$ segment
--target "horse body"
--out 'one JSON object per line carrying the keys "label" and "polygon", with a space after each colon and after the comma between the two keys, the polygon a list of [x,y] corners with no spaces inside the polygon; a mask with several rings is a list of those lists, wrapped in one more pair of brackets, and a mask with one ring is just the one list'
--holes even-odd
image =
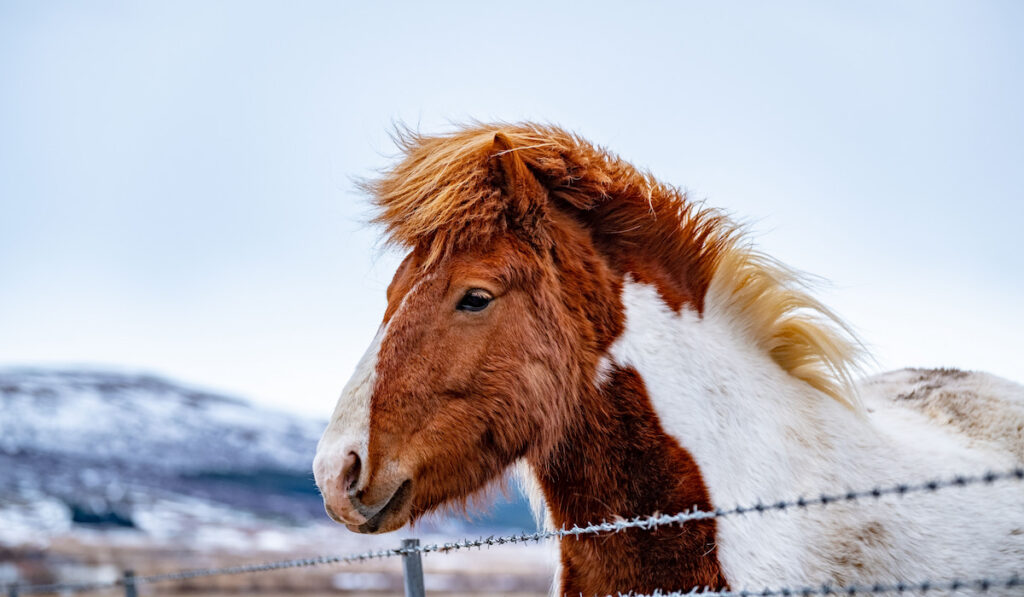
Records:
{"label": "horse body", "polygon": [[[721,310],[714,297],[706,301],[703,317],[692,311],[673,313],[650,286],[631,284],[625,290],[627,329],[612,348],[613,362],[639,370],[665,430],[693,455],[715,507],[726,508],[916,481],[1020,465],[1024,422],[1024,387],[981,374],[958,372],[895,372],[867,380],[861,386],[866,410],[851,410],[785,374],[747,338],[727,308]],[[1017,487],[1002,491],[979,487],[903,498],[889,497],[873,502],[834,505],[793,512],[777,512],[719,519],[716,551],[725,577],[734,589],[816,585],[823,583],[854,584],[971,576],[983,570],[1008,575],[1017,572],[1024,555],[1024,497]],[[967,385],[976,385],[977,400],[993,410],[985,414],[1005,430],[1016,429],[1016,435],[981,429],[970,438],[950,419],[944,425],[913,407],[924,377],[931,392],[941,393],[945,381],[957,381],[949,400],[963,397]]]}
{"label": "horse body", "polygon": [[[370,187],[392,239],[411,248],[388,290],[388,307],[376,339],[345,390],[317,451],[313,469],[330,516],[357,532],[389,532],[437,508],[464,506],[521,461],[541,493],[549,524],[563,528],[621,517],[726,508],[1019,465],[1024,457],[1024,389],[977,373],[908,371],[868,379],[857,389],[851,380],[858,347],[835,316],[806,293],[795,274],[749,248],[724,215],[694,206],[682,194],[612,155],[558,129],[528,125],[471,128],[441,137],[406,137],[404,161]],[[568,538],[561,542],[560,592],[573,595],[674,590],[914,581],[1015,573],[1024,557],[1024,494],[1017,488],[979,486],[912,496],[691,522],[681,526]]]}

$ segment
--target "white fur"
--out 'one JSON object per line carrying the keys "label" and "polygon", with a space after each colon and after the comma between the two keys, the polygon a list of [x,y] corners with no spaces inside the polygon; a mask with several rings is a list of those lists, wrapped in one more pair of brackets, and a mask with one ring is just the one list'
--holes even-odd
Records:
{"label": "white fur", "polygon": [[[314,478],[322,493],[329,483],[334,483],[343,472],[343,464],[349,452],[355,452],[363,464],[357,486],[362,486],[369,473],[367,465],[370,428],[370,406],[377,378],[376,369],[380,348],[387,335],[388,324],[382,324],[370,345],[357,365],[353,374],[343,389],[329,422],[319,442],[313,464]],[[398,317],[425,282],[429,281],[434,277],[429,275],[420,278],[403,298],[391,319]]]}
{"label": "white fur", "polygon": [[[534,470],[524,458],[516,462],[513,469],[521,491],[527,498],[536,524],[538,529],[551,530],[555,528],[550,509],[547,508],[542,488]],[[550,596],[561,595],[561,562],[560,558],[555,557],[556,564],[554,572],[552,584],[549,591]],[[554,556],[557,551],[557,544],[549,542],[547,545]]]}
{"label": "white fur", "polygon": [[[314,477],[322,492],[341,475],[345,459],[349,452],[355,452],[364,464],[368,461],[370,414],[370,402],[377,377],[376,367],[380,346],[386,333],[387,325],[382,325],[371,344],[357,365],[354,373],[344,388],[334,410],[329,423],[318,444],[313,464]],[[368,468],[363,466],[360,473],[365,476]]]}
{"label": "white fur", "polygon": [[534,470],[525,459],[519,459],[513,467],[513,474],[518,483],[520,491],[527,498],[537,528],[553,529],[553,525],[550,512],[546,507],[545,500],[542,488]]}
{"label": "white fur", "polygon": [[[905,482],[1013,467],[1021,462],[1003,445],[978,441],[915,410],[899,406],[865,389],[868,412],[853,411],[787,374],[745,335],[744,325],[709,293],[703,317],[686,307],[678,314],[669,309],[653,287],[628,281],[622,290],[627,322],[625,331],[608,354],[616,365],[633,367],[640,373],[664,428],[692,455],[700,469],[714,505],[721,508]],[[1021,572],[1024,559],[1024,489],[1019,483],[1005,482],[998,485],[948,489],[933,493],[792,511],[722,518],[718,523],[718,558],[733,589],[840,583],[867,583],[1007,575]],[[1022,387],[1010,384],[1018,398],[1003,397],[1004,403],[1024,404]]]}
{"label": "white fur", "polygon": [[612,372],[613,372],[614,366],[611,360],[608,356],[602,356],[598,361],[593,382],[596,387],[601,387],[608,381]]}

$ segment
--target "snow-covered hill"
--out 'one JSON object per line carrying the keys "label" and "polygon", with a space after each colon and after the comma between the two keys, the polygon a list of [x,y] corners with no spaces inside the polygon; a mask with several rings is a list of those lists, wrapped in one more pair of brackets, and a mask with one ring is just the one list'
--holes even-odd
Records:
{"label": "snow-covered hill", "polygon": [[322,520],[322,508],[309,470],[316,444],[324,423],[258,407],[240,400],[200,391],[151,376],[101,372],[15,369],[0,371],[0,542],[19,542],[32,528],[39,534],[67,531],[71,526],[133,528],[151,534],[173,533],[176,525],[191,529],[204,519],[228,520],[270,518],[282,522],[299,523]]}
{"label": "snow-covered hill", "polygon": [[[123,528],[159,540],[188,541],[200,530],[218,529],[216,537],[251,536],[270,528],[327,523],[310,470],[317,440],[326,423],[260,407],[238,399],[212,394],[151,376],[104,372],[33,369],[0,369],[0,544],[19,544],[87,529]],[[527,528],[533,526],[523,504],[500,504],[495,516],[480,522],[492,529]],[[454,532],[466,530],[458,521],[440,522]]]}
{"label": "snow-covered hill", "polygon": [[256,407],[240,400],[191,389],[151,376],[76,371],[0,370],[0,451],[6,454],[34,453],[73,458],[83,464],[114,465],[160,474],[266,469],[301,470],[309,468],[316,442],[325,423]]}

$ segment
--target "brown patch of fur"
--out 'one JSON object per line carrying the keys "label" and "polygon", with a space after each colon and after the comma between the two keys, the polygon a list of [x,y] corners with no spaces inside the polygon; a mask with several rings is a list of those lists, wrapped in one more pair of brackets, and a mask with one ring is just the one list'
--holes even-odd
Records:
{"label": "brown patch of fur", "polygon": [[918,375],[918,380],[922,381],[938,379],[963,379],[969,376],[969,372],[954,368],[941,367],[932,369],[912,368],[907,370]]}
{"label": "brown patch of fur", "polygon": [[890,551],[887,547],[889,540],[889,535],[883,525],[876,521],[868,521],[862,525],[854,526],[836,531],[829,541],[824,542],[824,560],[831,563],[832,580],[841,585],[868,582],[876,580],[866,576],[873,570],[884,569],[891,559]]}
{"label": "brown patch of fur", "polygon": [[[689,453],[664,432],[648,398],[642,379],[634,369],[615,369],[602,389],[587,396],[572,430],[546,459],[534,464],[556,526],[566,528],[606,520],[615,515],[627,518],[659,512],[669,513],[694,509],[709,510],[712,506],[698,466]],[[714,519],[649,530],[632,529],[615,533],[565,539],[562,543],[563,594],[570,595],[689,590],[695,587],[728,588],[717,558]]]}

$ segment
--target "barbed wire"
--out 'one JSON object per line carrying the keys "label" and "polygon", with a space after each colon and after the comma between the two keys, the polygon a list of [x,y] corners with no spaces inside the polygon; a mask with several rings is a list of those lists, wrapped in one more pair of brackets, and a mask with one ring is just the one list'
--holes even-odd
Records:
{"label": "barbed wire", "polygon": [[[1006,480],[1024,480],[1024,466],[1002,471],[992,471],[978,475],[959,475],[916,483],[903,483],[862,490],[854,490],[838,493],[823,493],[816,497],[799,497],[794,499],[714,510],[691,510],[669,515],[656,514],[559,529],[473,539],[466,538],[459,541],[374,550],[351,554],[293,559],[215,568],[199,568],[166,573],[124,578],[111,581],[83,583],[61,583],[30,585],[6,584],[2,590],[17,589],[19,594],[64,593],[87,592],[115,588],[131,583],[136,585],[215,576],[244,574],[303,567],[357,562],[416,554],[447,553],[463,550],[501,545],[536,542],[632,529],[651,530],[662,526],[679,525],[694,521],[822,506],[893,496],[932,492],[947,488],[987,485]],[[740,593],[725,592],[722,597],[732,597]],[[663,595],[689,595],[692,593],[667,593]],[[706,597],[715,597],[719,593],[709,592]],[[767,593],[765,597],[771,597],[777,593]],[[748,593],[752,596],[763,593]]]}
{"label": "barbed wire", "polygon": [[932,581],[877,583],[868,585],[832,585],[828,584],[790,588],[768,588],[757,590],[713,590],[696,587],[688,591],[678,591],[645,593],[619,593],[616,597],[810,597],[815,596],[873,594],[913,592],[926,593],[933,591],[952,591],[971,590],[985,592],[992,590],[1024,587],[1024,580],[1018,573],[1008,577],[996,578],[957,579],[936,582]]}

